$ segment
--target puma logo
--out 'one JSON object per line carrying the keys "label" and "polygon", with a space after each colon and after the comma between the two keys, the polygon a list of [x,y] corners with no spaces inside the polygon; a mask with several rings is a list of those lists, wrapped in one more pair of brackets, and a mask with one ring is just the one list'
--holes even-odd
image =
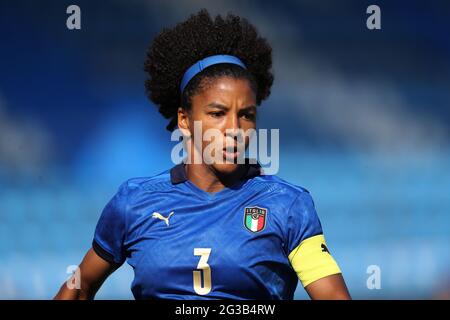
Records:
{"label": "puma logo", "polygon": [[325,244],[321,244],[322,252],[326,252],[330,254],[330,253],[326,245]]}
{"label": "puma logo", "polygon": [[165,217],[159,213],[157,212],[153,212],[152,217],[153,218],[162,220],[167,224],[165,225],[169,226],[169,221],[170,217],[174,214],[173,210],[167,217]]}

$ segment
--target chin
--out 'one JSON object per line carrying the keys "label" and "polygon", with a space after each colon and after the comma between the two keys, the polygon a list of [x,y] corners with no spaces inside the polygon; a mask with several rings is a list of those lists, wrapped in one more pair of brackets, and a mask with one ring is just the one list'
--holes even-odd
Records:
{"label": "chin", "polygon": [[223,175],[229,175],[236,172],[240,166],[242,166],[243,165],[234,163],[226,164],[228,163],[225,163],[221,164],[213,164],[212,167],[213,167],[215,171]]}

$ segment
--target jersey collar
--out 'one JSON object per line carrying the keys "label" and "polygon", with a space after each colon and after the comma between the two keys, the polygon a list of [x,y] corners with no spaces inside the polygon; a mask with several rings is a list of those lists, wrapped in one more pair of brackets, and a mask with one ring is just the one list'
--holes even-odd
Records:
{"label": "jersey collar", "polygon": [[[170,172],[170,176],[172,184],[176,184],[184,182],[188,180],[185,169],[185,163],[181,163],[171,168]],[[257,176],[261,175],[261,167],[259,163],[253,164],[249,164],[247,160],[245,165],[249,168],[248,169],[244,177],[244,178],[248,179]]]}

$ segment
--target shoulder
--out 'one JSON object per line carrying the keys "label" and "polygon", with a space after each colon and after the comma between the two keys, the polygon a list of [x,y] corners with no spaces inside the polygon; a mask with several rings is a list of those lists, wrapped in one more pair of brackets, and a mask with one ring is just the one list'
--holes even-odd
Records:
{"label": "shoulder", "polygon": [[255,185],[258,185],[265,190],[273,195],[280,197],[287,201],[293,202],[297,200],[312,201],[311,193],[305,188],[299,185],[290,182],[277,176],[273,175],[261,175],[256,177],[255,178]]}
{"label": "shoulder", "polygon": [[172,184],[170,178],[170,170],[166,170],[156,175],[145,177],[136,177],[130,178],[120,184],[117,193],[118,194],[129,197],[131,195],[145,191],[162,191],[171,189],[173,185]]}
{"label": "shoulder", "polygon": [[139,212],[139,210],[134,210],[133,208],[135,204],[143,200],[148,201],[159,198],[161,194],[170,192],[173,187],[170,178],[170,170],[166,170],[153,176],[143,177],[136,177],[130,178],[121,183],[112,198],[105,207],[104,213],[109,216],[114,216],[124,220],[130,220],[133,215]]}
{"label": "shoulder", "polygon": [[312,225],[318,225],[318,219],[314,201],[309,191],[305,188],[299,185],[287,181],[275,175],[262,175],[255,178],[255,184],[261,186],[257,188],[259,192],[263,193],[264,202],[275,209],[271,211],[282,219],[286,219],[291,223],[298,225],[303,225],[307,224]]}

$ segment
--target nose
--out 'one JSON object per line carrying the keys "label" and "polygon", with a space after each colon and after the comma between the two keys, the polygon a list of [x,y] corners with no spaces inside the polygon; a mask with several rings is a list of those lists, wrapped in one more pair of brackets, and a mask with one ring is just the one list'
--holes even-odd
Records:
{"label": "nose", "polygon": [[231,113],[228,118],[226,129],[226,136],[229,136],[236,140],[241,128],[239,120],[239,116],[235,113]]}

